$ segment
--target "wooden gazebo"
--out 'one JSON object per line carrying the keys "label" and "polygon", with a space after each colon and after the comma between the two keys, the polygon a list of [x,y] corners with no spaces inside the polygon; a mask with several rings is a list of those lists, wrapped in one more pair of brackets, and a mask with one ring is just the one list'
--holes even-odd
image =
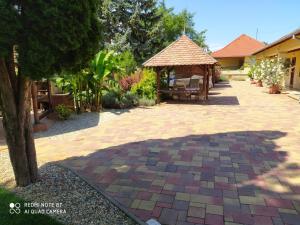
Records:
{"label": "wooden gazebo", "polygon": [[[160,103],[160,93],[166,93],[172,95],[176,94],[177,95],[183,94],[184,95],[194,95],[199,97],[202,96],[204,101],[208,99],[209,85],[210,79],[214,84],[214,67],[217,62],[214,58],[207,53],[187,36],[183,34],[178,40],[174,42],[157,54],[144,63],[142,66],[155,69],[157,76],[157,102]],[[172,70],[175,74],[175,80],[180,80],[187,79],[191,81],[193,77],[198,77],[199,81],[200,81],[198,87],[190,87],[191,83],[186,85],[182,85],[182,87],[175,85],[170,86],[170,73]],[[161,79],[163,70],[167,75],[167,84],[168,84],[166,88],[161,88]]]}

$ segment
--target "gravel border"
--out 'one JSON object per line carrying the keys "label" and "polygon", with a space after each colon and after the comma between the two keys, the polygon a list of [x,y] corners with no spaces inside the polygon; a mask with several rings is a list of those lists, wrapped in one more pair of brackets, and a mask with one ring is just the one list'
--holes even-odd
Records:
{"label": "gravel border", "polygon": [[51,216],[56,219],[56,220],[65,224],[80,225],[93,225],[97,224],[106,225],[137,225],[137,223],[109,201],[101,194],[94,189],[82,179],[74,174],[72,171],[55,164],[47,164],[39,169],[41,181],[26,187],[17,187],[12,191],[27,201],[41,203],[62,203],[62,209],[66,210],[66,214],[52,214]]}
{"label": "gravel border", "polygon": [[[124,207],[96,186],[89,182],[79,175],[73,170],[62,165],[54,163],[48,163],[41,166],[41,161],[39,164],[40,181],[26,187],[15,187],[14,176],[7,149],[0,149],[0,170],[2,171],[0,175],[1,185],[7,188],[26,201],[38,203],[62,203],[62,209],[66,209],[66,214],[54,214],[50,215],[55,219],[65,224],[80,225],[92,225],[96,224],[105,225],[144,225],[145,223],[131,213]],[[110,121],[118,117],[118,115],[129,112],[129,110],[109,110],[101,113],[86,113],[78,115],[73,115],[73,119],[66,121],[59,121],[54,123],[48,131],[34,134],[36,138],[44,138],[51,139],[62,138],[86,131],[105,122]]]}
{"label": "gravel border", "polygon": [[84,177],[80,176],[76,171],[71,168],[69,168],[63,165],[58,165],[61,166],[63,168],[68,170],[75,174],[77,176],[84,181],[89,185],[95,190],[105,197],[105,198],[109,200],[109,202],[115,206],[123,212],[130,218],[134,221],[139,225],[146,225],[148,224],[144,222],[137,217],[133,214],[126,209],[128,208],[123,207],[120,203],[105,193],[105,191],[100,188],[96,185],[91,182],[87,181]]}

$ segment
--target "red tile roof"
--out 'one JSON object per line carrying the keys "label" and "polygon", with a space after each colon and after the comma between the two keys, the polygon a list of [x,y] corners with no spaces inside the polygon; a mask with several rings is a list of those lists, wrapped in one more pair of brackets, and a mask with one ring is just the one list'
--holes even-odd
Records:
{"label": "red tile roof", "polygon": [[215,64],[217,61],[213,57],[208,54],[194,42],[190,38],[183,34],[178,40],[174,42],[157,54],[151,58],[143,64],[146,67],[170,66],[192,65],[196,65]]}
{"label": "red tile roof", "polygon": [[219,50],[212,53],[212,56],[216,58],[233,57],[243,57],[252,55],[255,52],[265,47],[265,44],[254,39],[244,34],[243,34],[231,42],[223,48]]}

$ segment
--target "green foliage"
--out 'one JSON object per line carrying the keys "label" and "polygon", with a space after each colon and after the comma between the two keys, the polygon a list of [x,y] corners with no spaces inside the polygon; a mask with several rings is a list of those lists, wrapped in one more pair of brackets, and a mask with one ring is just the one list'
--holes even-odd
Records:
{"label": "green foliage", "polygon": [[158,13],[156,0],[104,0],[102,7],[99,13],[104,26],[104,28],[106,47],[117,52],[122,52],[129,50],[132,52],[137,62],[140,64],[160,49],[161,36],[161,17]]}
{"label": "green foliage", "polygon": [[121,96],[120,103],[120,108],[130,108],[138,105],[138,97],[132,93],[130,92],[126,92],[125,94]]}
{"label": "green foliage", "polygon": [[72,110],[70,109],[66,106],[62,104],[58,105],[55,108],[55,110],[59,118],[59,119],[64,120],[65,120],[69,119],[72,113]]}
{"label": "green foliage", "polygon": [[280,86],[281,85],[283,81],[283,77],[286,70],[285,66],[284,61],[282,58],[278,57],[273,57],[275,58],[269,58],[263,59],[250,67],[249,77],[250,75],[258,81],[264,81],[270,86],[276,85]]}
{"label": "green foliage", "polygon": [[253,72],[252,72],[254,79],[258,81],[262,81],[264,78],[263,73],[260,62],[258,62],[253,66],[252,70],[253,68]]}
{"label": "green foliage", "polygon": [[254,78],[256,66],[256,59],[253,57],[252,57],[248,60],[250,61],[245,62],[243,66],[245,67],[243,68],[249,68],[249,70],[248,74],[247,74],[250,79],[253,80]]}
{"label": "green foliage", "polygon": [[131,51],[126,50],[128,51],[126,51],[122,53],[117,56],[117,62],[119,66],[119,67],[123,69],[120,73],[121,75],[121,77],[134,73],[137,67],[137,62],[135,60],[134,56]]}
{"label": "green foliage", "polygon": [[146,98],[142,97],[144,98],[140,98],[138,101],[138,105],[141,106],[154,106],[156,103],[154,99],[150,99]]}
{"label": "green foliage", "polygon": [[91,63],[91,70],[93,73],[93,78],[100,83],[109,75],[114,71],[116,71],[118,68],[116,62],[116,60],[114,56],[114,52],[112,51],[106,52],[108,51],[99,51],[94,58]]}
{"label": "green foliage", "polygon": [[44,225],[63,225],[52,218],[48,216],[36,214],[37,215],[30,214],[26,214],[22,213],[18,215],[9,213],[9,204],[12,203],[19,203],[23,205],[25,201],[24,200],[9,192],[2,188],[0,188],[0,215],[1,221],[0,219],[0,224],[5,225],[11,224],[12,225],[24,224],[29,225],[43,224]]}
{"label": "green foliage", "polygon": [[72,71],[77,70],[77,71],[91,59],[99,47],[99,38],[101,37],[99,21],[97,17],[98,0],[56,0],[50,1],[38,0],[16,1],[1,0],[0,5],[0,26],[2,27],[0,33],[0,50],[1,54],[11,52],[13,46],[18,46],[18,63],[23,74],[34,79],[40,79],[45,77],[49,77],[64,70]]}
{"label": "green foliage", "polygon": [[161,40],[163,43],[164,47],[168,46],[171,42],[175,41],[178,37],[182,35],[185,30],[186,35],[188,36],[194,41],[201,47],[207,50],[208,50],[208,46],[205,43],[205,36],[206,30],[202,31],[199,32],[195,30],[194,15],[186,10],[184,10],[178,13],[175,13],[173,8],[167,8],[164,2],[162,2],[159,7],[159,12],[163,15],[162,18],[163,27],[162,31],[163,37]]}
{"label": "green foliage", "polygon": [[104,80],[110,75],[114,72],[116,72],[120,70],[119,66],[117,65],[116,56],[115,56],[113,51],[108,51],[108,52],[104,50],[99,52],[92,61],[91,64],[92,79],[91,84],[93,85],[91,88],[95,96],[94,103],[97,112],[101,106],[102,95],[102,91],[106,88],[104,84]]}
{"label": "green foliage", "polygon": [[185,29],[185,33],[200,46],[207,50],[209,49],[205,43],[205,31],[196,32],[194,20],[194,15],[186,10],[184,10],[178,13],[175,13],[173,8],[167,8],[163,1],[159,4],[157,0],[104,0],[99,14],[104,28],[105,43],[105,47],[113,50],[117,52],[124,52],[128,51],[132,53],[138,65],[158,52],[182,35]]}
{"label": "green foliage", "polygon": [[77,111],[79,112],[85,110],[99,111],[102,105],[107,108],[118,108],[129,107],[133,104],[127,101],[129,97],[127,96],[125,91],[120,86],[118,79],[116,79],[116,73],[122,72],[123,70],[120,66],[120,61],[119,56],[112,51],[103,50],[98,53],[91,62],[90,68],[83,70],[76,74],[70,75],[64,74],[57,78],[56,79],[56,85],[61,88],[65,92],[72,93],[75,99]]}
{"label": "green foliage", "polygon": [[274,57],[276,58],[268,59],[268,58],[261,61],[260,63],[260,67],[262,72],[263,80],[270,86],[276,85],[281,86],[285,72],[284,63],[283,59],[279,57]]}
{"label": "green foliage", "polygon": [[156,83],[156,74],[153,70],[145,69],[144,68],[142,78],[139,83],[136,84],[132,86],[131,92],[135,94],[141,98],[154,99],[156,98],[156,88],[157,90]]}
{"label": "green foliage", "polygon": [[118,93],[117,93],[112,90],[110,91],[104,91],[102,98],[102,104],[104,108],[118,108]]}
{"label": "green foliage", "polygon": [[12,47],[17,41],[18,33],[20,30],[21,26],[20,21],[18,17],[18,13],[16,9],[14,8],[11,0],[1,0],[0,3],[0,28],[1,26],[0,33],[0,56],[2,57],[6,57],[11,53]]}
{"label": "green foliage", "polygon": [[229,81],[228,77],[223,75],[220,75],[219,81],[222,81],[220,82],[225,81]]}
{"label": "green foliage", "polygon": [[122,109],[126,108],[130,108],[135,106],[138,104],[138,100],[137,96],[130,92],[127,92],[124,94],[119,91],[115,89],[112,90],[106,91],[105,91],[103,95],[103,107],[106,108]]}
{"label": "green foliage", "polygon": [[77,113],[81,112],[83,109],[87,107],[92,104],[92,100],[93,96],[91,91],[90,86],[92,86],[92,74],[86,69],[74,74],[70,74],[66,73],[62,74],[54,79],[53,80],[56,84],[56,86],[60,88],[63,92],[64,93],[69,93],[73,95],[75,101]]}
{"label": "green foliage", "polygon": [[254,79],[255,71],[255,64],[253,65],[251,65],[247,75],[248,75],[248,76],[251,80]]}

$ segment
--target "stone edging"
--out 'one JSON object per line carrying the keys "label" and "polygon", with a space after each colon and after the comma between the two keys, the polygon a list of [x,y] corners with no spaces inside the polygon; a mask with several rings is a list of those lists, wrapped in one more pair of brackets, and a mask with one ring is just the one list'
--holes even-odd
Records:
{"label": "stone edging", "polygon": [[74,174],[79,177],[84,181],[92,188],[98,192],[106,198],[110,202],[115,206],[118,208],[130,218],[140,225],[148,225],[130,212],[123,206],[117,201],[111,197],[107,194],[106,194],[104,190],[97,186],[93,183],[89,181],[80,175],[73,169],[67,166],[63,165],[59,163],[55,163],[55,165],[59,166],[70,171]]}

